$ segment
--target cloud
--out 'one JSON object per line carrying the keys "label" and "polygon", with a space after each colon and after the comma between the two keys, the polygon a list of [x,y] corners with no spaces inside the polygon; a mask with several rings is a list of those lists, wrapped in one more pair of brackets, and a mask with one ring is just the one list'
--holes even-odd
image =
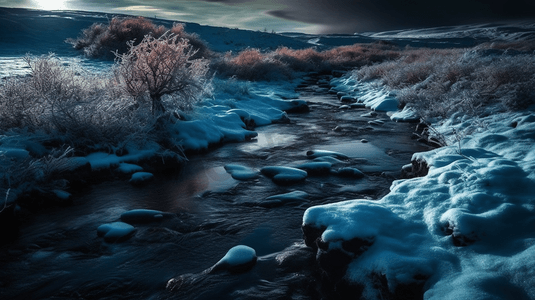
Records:
{"label": "cloud", "polygon": [[263,0],[205,0],[234,6],[247,5],[263,5],[272,8],[265,11],[270,15],[281,19],[320,25],[326,33],[350,33],[368,31],[378,31],[407,28],[440,26],[479,22],[507,20],[523,18],[535,18],[535,1],[529,0],[492,0],[483,2],[478,0],[453,0],[443,1],[421,0],[402,1],[398,0],[332,0],[328,1],[320,0],[281,0],[277,1]]}
{"label": "cloud", "polygon": [[[193,22],[215,26],[234,27],[256,30],[297,31],[312,33],[346,33],[440,26],[497,21],[505,21],[523,18],[535,19],[535,1],[531,0],[387,0],[219,0],[198,0],[194,1],[178,0],[169,1],[157,0],[148,1],[136,0],[95,0],[89,1],[70,0],[65,1],[69,9],[116,13],[135,14],[152,17],[176,18],[184,22]],[[25,7],[33,7],[34,0],[0,0],[0,6]]]}

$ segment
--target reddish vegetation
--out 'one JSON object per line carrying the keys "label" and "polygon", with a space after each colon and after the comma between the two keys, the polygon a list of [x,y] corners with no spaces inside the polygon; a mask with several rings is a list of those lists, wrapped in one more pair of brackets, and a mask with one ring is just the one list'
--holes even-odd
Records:
{"label": "reddish vegetation", "polygon": [[374,63],[398,58],[400,54],[391,46],[379,44],[357,44],[349,46],[343,46],[323,51],[318,51],[312,48],[297,50],[290,49],[286,47],[282,47],[274,51],[263,53],[257,49],[248,49],[241,52],[234,57],[230,52],[213,62],[212,66],[220,74],[231,76],[235,76],[241,79],[250,80],[275,80],[291,78],[295,72],[324,72],[336,69],[341,69],[346,70]]}
{"label": "reddish vegetation", "polygon": [[183,24],[177,23],[170,29],[163,26],[157,26],[149,20],[141,17],[135,18],[113,18],[108,24],[96,23],[82,32],[81,36],[76,39],[68,39],[67,42],[73,45],[75,49],[84,51],[84,54],[89,57],[109,59],[115,59],[113,52],[117,51],[121,54],[127,52],[129,48],[127,42],[134,40],[134,45],[139,44],[147,34],[158,38],[168,31],[174,34],[180,38],[187,39],[192,47],[198,51],[195,58],[199,57],[209,57],[211,54],[206,45],[197,35],[185,32]]}
{"label": "reddish vegetation", "polygon": [[532,88],[535,84],[535,72],[531,66],[535,65],[535,58],[532,53],[534,47],[533,43],[497,44],[482,44],[472,49],[445,49],[409,48],[399,52],[401,57],[396,60],[366,66],[354,71],[356,76],[362,80],[379,79],[393,90],[397,90],[399,99],[406,104],[410,103],[426,116],[447,116],[454,112],[459,111],[470,114],[484,114],[486,108],[491,104],[502,104],[502,109],[523,109],[535,103],[535,92]]}

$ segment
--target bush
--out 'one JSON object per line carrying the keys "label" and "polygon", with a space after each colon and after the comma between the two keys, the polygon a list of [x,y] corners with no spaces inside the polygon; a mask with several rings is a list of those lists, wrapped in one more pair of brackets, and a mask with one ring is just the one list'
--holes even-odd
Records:
{"label": "bush", "polygon": [[106,150],[118,148],[128,142],[145,143],[151,141],[146,135],[154,122],[148,110],[137,106],[133,99],[125,95],[123,91],[113,77],[105,74],[95,75],[85,74],[83,70],[76,66],[67,67],[53,55],[36,58],[27,56],[26,61],[31,69],[31,76],[6,79],[0,87],[0,129],[4,131],[15,130],[22,130],[34,133],[38,131],[47,134],[48,143],[59,145],[65,144],[83,152],[90,152],[96,150]]}
{"label": "bush", "polygon": [[[428,118],[438,116],[446,117],[455,112],[462,111],[468,114],[480,115],[489,113],[486,109],[491,108],[503,110],[523,109],[535,103],[535,92],[533,88],[535,84],[535,71],[531,66],[535,65],[535,58],[531,52],[531,44],[516,43],[506,45],[513,48],[502,49],[505,45],[487,44],[481,45],[473,49],[416,49],[408,48],[403,51],[399,59],[362,67],[354,72],[354,76],[361,80],[378,79],[392,89],[398,91],[398,97],[403,105],[410,104],[418,110],[421,115]],[[515,49],[528,49],[526,51]],[[500,106],[491,106],[495,104]]]}
{"label": "bush", "polygon": [[[139,44],[147,34],[157,38],[165,34],[169,29],[163,26],[157,26],[150,21],[142,17],[132,18],[120,18],[116,17],[111,19],[108,25],[100,23],[95,23],[90,27],[83,30],[81,36],[75,39],[67,39],[66,42],[72,44],[75,49],[83,51],[86,56],[94,58],[99,58],[111,60],[115,59],[114,51],[120,54],[126,53],[129,49],[128,42],[134,41],[134,45]],[[211,57],[212,55],[205,42],[200,39],[198,35],[185,32],[183,24],[175,23],[170,31],[181,38],[189,40],[194,49],[196,49],[196,58],[205,57]]]}
{"label": "bush", "polygon": [[206,92],[210,85],[206,76],[209,68],[208,59],[192,59],[196,52],[189,44],[187,40],[168,32],[157,39],[148,35],[137,45],[130,41],[128,53],[122,54],[115,53],[119,60],[115,73],[118,81],[122,83],[129,94],[139,100],[143,100],[148,95],[151,100],[152,114],[161,114],[166,110],[161,98],[166,95],[173,96],[173,105],[182,109],[187,109]]}
{"label": "bush", "polygon": [[295,72],[327,72],[336,69],[350,70],[349,69],[387,60],[391,60],[398,57],[399,53],[395,51],[393,47],[377,44],[370,44],[368,45],[362,45],[342,46],[320,52],[312,48],[297,50],[290,49],[286,47],[281,47],[274,51],[263,53],[257,49],[248,49],[241,52],[237,55],[233,55],[229,52],[225,56],[221,57],[213,62],[212,66],[219,74],[230,77],[235,76],[241,79],[248,80],[279,80],[289,79],[293,77]]}

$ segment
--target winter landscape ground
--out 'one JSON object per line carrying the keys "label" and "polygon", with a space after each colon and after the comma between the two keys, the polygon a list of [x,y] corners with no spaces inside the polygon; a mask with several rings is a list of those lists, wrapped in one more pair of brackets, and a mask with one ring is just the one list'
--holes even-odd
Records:
{"label": "winter landscape ground", "polygon": [[535,299],[535,23],[483,24],[362,34],[317,36],[295,33],[257,32],[123,16],[117,18],[95,13],[67,11],[42,11],[0,8],[0,208],[1,244],[0,296],[7,299],[89,298],[274,299]]}

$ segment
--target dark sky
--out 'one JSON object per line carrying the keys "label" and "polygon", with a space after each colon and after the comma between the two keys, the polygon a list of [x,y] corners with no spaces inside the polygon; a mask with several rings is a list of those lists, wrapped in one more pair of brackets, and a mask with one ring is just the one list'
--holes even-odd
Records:
{"label": "dark sky", "polygon": [[174,20],[226,27],[258,30],[293,31],[312,33],[350,33],[451,25],[455,25],[496,21],[507,21],[535,19],[535,0],[486,1],[482,0],[443,0],[439,1],[425,0],[291,0],[200,0],[194,1],[172,0],[165,1],[157,0],[95,0],[91,1],[73,0],[0,0],[0,6],[46,9],[67,9],[97,11],[111,13],[122,13],[154,17],[155,16]]}

